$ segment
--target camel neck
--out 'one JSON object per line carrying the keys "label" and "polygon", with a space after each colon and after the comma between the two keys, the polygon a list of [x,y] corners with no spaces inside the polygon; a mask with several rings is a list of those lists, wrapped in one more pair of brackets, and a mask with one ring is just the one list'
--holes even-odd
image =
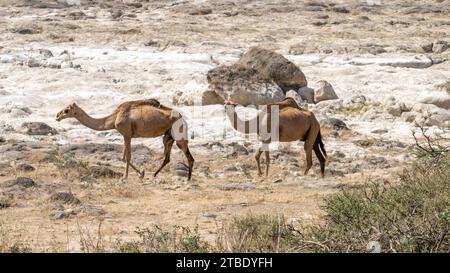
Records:
{"label": "camel neck", "polygon": [[77,120],[85,126],[91,129],[99,131],[109,130],[114,129],[114,114],[108,116],[103,118],[93,118],[86,113],[85,111],[78,107],[77,114],[75,117]]}
{"label": "camel neck", "polygon": [[246,134],[253,133],[258,133],[259,131],[259,114],[254,118],[250,120],[241,120],[238,116],[233,106],[226,106],[226,113],[231,123],[233,128],[239,132]]}

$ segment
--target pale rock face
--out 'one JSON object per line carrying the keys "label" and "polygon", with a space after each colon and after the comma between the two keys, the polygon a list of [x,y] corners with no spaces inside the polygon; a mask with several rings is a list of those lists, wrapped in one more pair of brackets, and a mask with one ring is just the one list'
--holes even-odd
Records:
{"label": "pale rock face", "polygon": [[216,93],[221,97],[230,100],[233,102],[246,106],[249,105],[262,105],[271,103],[276,102],[282,100],[285,96],[281,89],[275,84],[271,84],[256,82],[242,85],[238,83],[238,84],[229,86],[222,90],[220,90]]}
{"label": "pale rock face", "polygon": [[425,97],[418,100],[419,103],[430,104],[432,104],[445,109],[449,110],[450,108],[450,94],[449,94],[445,92],[438,92],[440,93],[431,94]]}
{"label": "pale rock face", "polygon": [[407,107],[405,103],[397,101],[393,96],[389,96],[384,100],[385,108],[386,112],[395,117],[399,117],[401,116],[403,112],[407,112],[411,109]]}
{"label": "pale rock face", "polygon": [[432,104],[417,103],[412,107],[411,112],[408,112],[401,115],[403,119],[408,122],[415,122],[419,124],[422,124],[426,126],[436,126],[446,128],[450,128],[450,113],[448,110],[444,109]]}
{"label": "pale rock face", "polygon": [[224,99],[217,94],[217,93],[213,91],[208,89],[209,90],[190,92],[178,92],[173,95],[172,100],[173,104],[178,105],[192,106],[195,105],[205,105],[224,104]]}
{"label": "pale rock face", "polygon": [[296,91],[292,90],[291,90],[286,93],[286,97],[290,97],[294,99],[299,105],[302,104],[303,101],[301,97]]}
{"label": "pale rock face", "polygon": [[314,99],[316,103],[321,101],[338,99],[338,97],[335,92],[331,84],[324,80],[321,80],[316,83],[316,88],[314,91]]}
{"label": "pale rock face", "polygon": [[319,111],[326,113],[333,113],[337,111],[341,108],[343,107],[344,103],[342,99],[337,99],[339,100],[333,100],[318,102],[320,103],[315,104],[315,109],[317,109]]}

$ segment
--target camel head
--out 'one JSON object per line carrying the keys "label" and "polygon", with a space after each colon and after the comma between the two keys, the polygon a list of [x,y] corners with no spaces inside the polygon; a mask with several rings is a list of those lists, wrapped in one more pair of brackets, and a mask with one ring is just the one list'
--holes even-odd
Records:
{"label": "camel head", "polygon": [[238,104],[228,100],[224,102],[224,103],[225,106],[229,105],[234,106],[234,107],[238,105]]}
{"label": "camel head", "polygon": [[237,105],[237,103],[234,103],[228,100],[224,102],[225,109],[226,113],[230,114],[234,112],[235,108]]}
{"label": "camel head", "polygon": [[76,114],[78,106],[74,103],[72,103],[59,112],[58,113],[56,116],[56,121],[60,121],[67,118],[71,118],[76,116]]}

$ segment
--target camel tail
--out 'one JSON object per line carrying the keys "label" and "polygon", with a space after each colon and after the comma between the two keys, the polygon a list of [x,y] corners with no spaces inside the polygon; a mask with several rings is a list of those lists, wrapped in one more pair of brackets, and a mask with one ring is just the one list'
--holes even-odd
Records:
{"label": "camel tail", "polygon": [[321,132],[319,130],[319,134],[318,132],[316,140],[318,142],[320,149],[325,158],[327,158],[327,154],[325,149],[324,144],[322,140]]}

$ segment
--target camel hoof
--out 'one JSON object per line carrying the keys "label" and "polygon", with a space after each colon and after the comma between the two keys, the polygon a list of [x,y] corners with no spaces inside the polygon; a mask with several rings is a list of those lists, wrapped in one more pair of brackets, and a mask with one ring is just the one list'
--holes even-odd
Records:
{"label": "camel hoof", "polygon": [[128,179],[129,178],[123,177],[119,179],[119,182],[122,183],[126,183]]}

